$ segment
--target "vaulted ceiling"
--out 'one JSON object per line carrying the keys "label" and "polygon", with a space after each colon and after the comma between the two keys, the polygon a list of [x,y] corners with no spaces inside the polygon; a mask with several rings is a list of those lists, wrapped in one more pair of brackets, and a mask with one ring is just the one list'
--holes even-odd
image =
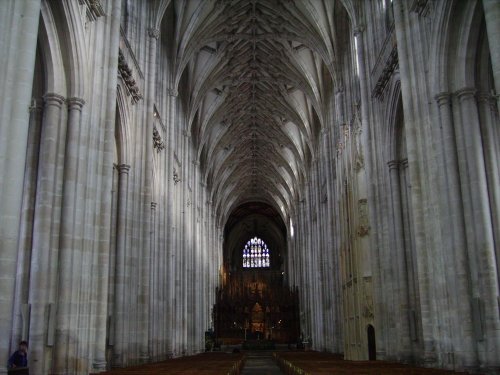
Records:
{"label": "vaulted ceiling", "polygon": [[194,143],[204,180],[212,190],[212,198],[220,218],[226,219],[234,208],[246,202],[264,202],[274,207],[286,218],[299,192],[316,149],[321,128],[329,120],[333,87],[341,84],[337,72],[336,54],[337,48],[334,23],[335,15],[341,5],[335,0],[184,0],[171,0],[162,24],[162,35],[173,39],[169,60],[173,83],[183,100],[188,130]]}

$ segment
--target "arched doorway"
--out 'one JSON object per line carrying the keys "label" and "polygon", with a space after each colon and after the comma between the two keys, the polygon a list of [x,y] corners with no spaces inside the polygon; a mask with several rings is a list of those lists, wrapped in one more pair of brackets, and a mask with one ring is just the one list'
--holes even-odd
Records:
{"label": "arched doorway", "polygon": [[368,325],[367,330],[368,348],[368,352],[369,360],[376,360],[376,348],[375,331],[373,326],[372,325]]}

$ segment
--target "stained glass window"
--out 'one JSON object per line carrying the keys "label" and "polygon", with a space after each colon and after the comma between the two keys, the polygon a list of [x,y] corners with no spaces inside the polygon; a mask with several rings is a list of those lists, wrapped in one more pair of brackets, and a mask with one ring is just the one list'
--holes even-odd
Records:
{"label": "stained glass window", "polygon": [[266,268],[270,267],[270,259],[269,250],[263,240],[259,238],[255,237],[248,241],[243,250],[243,268]]}

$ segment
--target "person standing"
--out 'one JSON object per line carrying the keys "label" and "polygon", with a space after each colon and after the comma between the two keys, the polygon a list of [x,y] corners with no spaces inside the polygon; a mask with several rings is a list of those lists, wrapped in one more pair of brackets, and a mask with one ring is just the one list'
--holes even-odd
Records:
{"label": "person standing", "polygon": [[13,353],[9,359],[8,363],[8,367],[9,369],[18,368],[23,368],[28,367],[28,358],[27,353],[28,349],[28,345],[27,341],[21,341],[19,344],[19,349]]}

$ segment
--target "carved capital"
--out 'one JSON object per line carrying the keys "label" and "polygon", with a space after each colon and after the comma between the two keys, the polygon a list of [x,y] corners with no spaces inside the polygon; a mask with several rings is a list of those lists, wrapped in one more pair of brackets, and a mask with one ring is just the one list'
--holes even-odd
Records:
{"label": "carved capital", "polygon": [[62,96],[58,94],[52,93],[48,93],[43,96],[45,106],[53,105],[56,106],[60,108],[64,102],[65,100],[66,99]]}
{"label": "carved capital", "polygon": [[167,93],[170,96],[177,97],[178,95],[178,91],[175,89],[169,89],[168,88]]}
{"label": "carved capital", "polygon": [[134,77],[134,72],[132,68],[128,64],[126,60],[125,56],[121,50],[119,50],[118,61],[118,72],[123,81],[128,93],[132,98],[132,104],[136,103],[143,98],[137,83]]}
{"label": "carved capital", "polygon": [[362,169],[364,168],[364,157],[361,151],[359,152],[358,152],[355,158],[355,162],[354,167],[355,171],[358,172]]}
{"label": "carved capital", "polygon": [[369,226],[361,225],[358,227],[357,234],[360,237],[364,237],[368,235],[370,231],[370,227]]}
{"label": "carved capital", "polygon": [[478,92],[476,96],[478,101],[478,102],[491,103],[491,101],[494,101],[494,96],[487,92],[482,91]]}
{"label": "carved capital", "polygon": [[41,112],[43,109],[43,99],[37,99],[33,98],[31,103],[29,107],[29,111],[32,112]]}
{"label": "carved capital", "polygon": [[130,165],[124,164],[118,164],[120,165],[116,165],[117,171],[118,169],[119,174],[128,174],[131,167]]}
{"label": "carved capital", "polygon": [[105,16],[105,14],[104,9],[102,5],[100,0],[79,0],[80,4],[85,5],[86,5],[87,9],[86,10],[87,21],[90,22],[96,21],[98,17]]}
{"label": "carved capital", "polygon": [[67,99],[68,110],[76,110],[81,111],[85,103],[85,102],[83,99],[75,97],[72,97]]}
{"label": "carved capital", "polygon": [[406,158],[400,161],[400,167],[401,169],[405,169],[408,168],[408,159]]}
{"label": "carved capital", "polygon": [[362,24],[360,24],[353,28],[353,33],[355,37],[362,34],[364,32],[365,28],[366,27]]}
{"label": "carved capital", "polygon": [[449,105],[451,98],[451,93],[447,92],[441,92],[434,96],[434,97],[437,102],[439,106],[448,105]]}
{"label": "carved capital", "polygon": [[175,185],[181,181],[178,171],[174,167],[173,173],[173,177],[174,185]]}
{"label": "carved capital", "polygon": [[476,92],[476,89],[467,87],[456,91],[454,94],[460,99],[458,100],[463,100],[468,99],[475,96]]}
{"label": "carved capital", "polygon": [[165,149],[165,144],[161,137],[161,136],[156,127],[153,127],[153,147],[159,152]]}
{"label": "carved capital", "polygon": [[400,163],[401,162],[397,160],[394,160],[390,161],[386,164],[389,166],[389,170],[395,170],[399,169]]}
{"label": "carved capital", "polygon": [[154,39],[158,40],[158,39],[160,35],[160,30],[157,28],[149,28],[148,31],[148,36]]}

